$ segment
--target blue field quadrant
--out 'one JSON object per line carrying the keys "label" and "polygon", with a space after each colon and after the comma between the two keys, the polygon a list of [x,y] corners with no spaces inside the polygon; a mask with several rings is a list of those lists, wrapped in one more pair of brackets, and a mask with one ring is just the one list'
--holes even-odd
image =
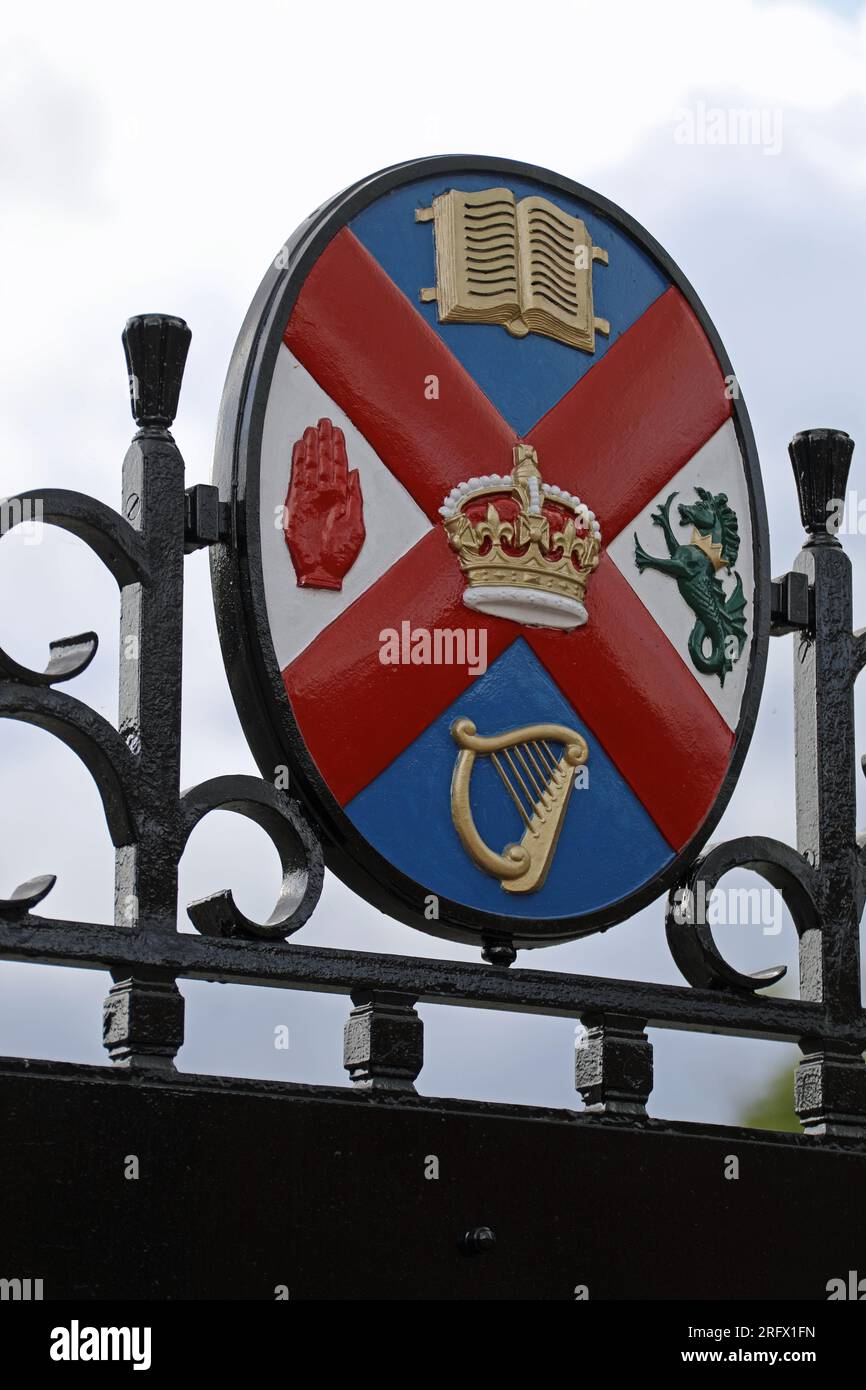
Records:
{"label": "blue field quadrant", "polygon": [[[510,648],[344,809],[357,829],[382,855],[428,891],[475,908],[509,916],[553,919],[594,912],[636,890],[673,859],[673,850],[580,716],[579,710],[568,701],[521,637]],[[477,868],[462,846],[452,822],[450,800],[451,778],[458,750],[450,734],[451,723],[461,715],[472,719],[481,735],[497,734],[537,722],[556,722],[571,727],[585,738],[589,747],[588,786],[573,789],[553,863],[543,888],[529,894],[506,892],[497,880]],[[496,851],[520,839],[524,828],[489,758],[478,758],[471,778],[472,811],[481,837]]]}
{"label": "blue field quadrant", "polygon": [[[354,234],[444,342],[520,437],[525,435],[563,397],[671,284],[649,256],[621,229],[574,198],[539,182],[485,173],[447,173],[407,184],[386,194],[358,214],[349,225]],[[434,197],[454,188],[471,193],[492,186],[509,187],[516,197],[542,195],[570,214],[583,219],[594,241],[609,253],[609,264],[593,263],[594,315],[610,320],[610,337],[597,334],[595,353],[589,353],[534,333],[518,340],[497,324],[439,324],[436,303],[420,303],[420,290],[436,284],[433,222],[416,223],[414,210],[430,206]]]}

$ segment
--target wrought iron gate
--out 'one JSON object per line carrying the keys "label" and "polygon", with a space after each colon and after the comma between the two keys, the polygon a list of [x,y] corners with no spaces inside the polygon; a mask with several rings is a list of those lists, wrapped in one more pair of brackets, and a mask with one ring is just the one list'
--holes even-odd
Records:
{"label": "wrought iron gate", "polygon": [[[97,649],[93,632],[53,642],[45,672],[30,671],[0,652],[0,714],[48,730],[79,755],[97,783],[116,855],[115,919],[111,924],[61,921],[44,913],[53,877],[30,878],[0,904],[0,954],[7,960],[107,969],[112,976],[102,1024],[110,1069],[8,1060],[0,1066],[4,1119],[1,1184],[9,1204],[0,1238],[4,1268],[41,1273],[48,1297],[274,1298],[283,1286],[291,1297],[575,1298],[724,1297],[826,1298],[827,1280],[863,1264],[862,1182],[866,1167],[866,1018],[861,1003],[858,934],[866,887],[866,854],[855,823],[854,681],[866,661],[866,630],[853,632],[850,563],[828,524],[828,502],[845,494],[853,443],[841,430],[806,430],[790,446],[806,540],[793,566],[763,597],[772,635],[793,634],[796,713],[797,847],[754,836],[712,847],[695,861],[667,903],[667,941],[687,984],[678,987],[512,967],[513,953],[492,941],[481,965],[294,945],[287,939],[313,913],[322,887],[323,852],[307,811],[267,780],[230,775],[180,790],[180,692],[184,554],[211,546],[216,567],[235,540],[230,502],[209,484],[186,486],[183,459],[171,434],[191,332],[180,319],[151,315],[131,319],[123,333],[137,430],[124,461],[121,511],[78,493],[51,488],[19,494],[2,503],[2,532],[35,515],[85,541],[115,577],[121,598],[120,697],[118,728],[60,688],[84,670]],[[180,979],[204,979],[346,994],[352,1003],[344,1031],[349,1090],[183,1076],[173,1066],[185,1032]],[[575,1085],[586,1107],[576,1113],[436,1100],[415,1094],[424,1054],[418,1002],[571,1017],[586,1027],[575,1057]],[[648,1026],[790,1041],[802,1049],[795,1089],[803,1136],[771,1135],[646,1118],[654,1066]],[[267,923],[250,921],[225,889],[186,908],[197,934],[176,930],[177,865],[191,831],[209,811],[222,808],[252,818],[278,847],[283,875],[281,896]],[[742,975],[723,958],[694,905],[737,866],[755,870],[783,895],[800,937],[800,998],[761,994],[782,972]],[[117,1177],[120,1152],[146,1152],[162,1179],[131,1196]],[[728,1186],[717,1178],[729,1156],[739,1157],[744,1179]],[[431,1157],[445,1175],[459,1162],[460,1182],[424,1178]],[[59,1126],[64,1136],[63,1164],[52,1145]],[[221,1240],[201,1253],[216,1220]],[[797,1207],[797,1244],[790,1229],[792,1203]]]}

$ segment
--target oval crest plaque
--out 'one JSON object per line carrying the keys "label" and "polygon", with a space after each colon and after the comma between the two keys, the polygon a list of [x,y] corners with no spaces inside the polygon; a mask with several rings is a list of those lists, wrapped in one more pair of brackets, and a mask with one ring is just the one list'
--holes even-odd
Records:
{"label": "oval crest plaque", "polygon": [[707,838],[731,795],[754,725],[766,658],[769,578],[762,488],[748,417],[724,349],[695,293],[668,256],[638,224],[604,198],[545,170],[487,158],[462,156],[415,161],[377,174],[341,194],[309,218],[278,254],[251,307],[231,363],[221,414],[214,479],[233,510],[232,542],[213,558],[218,617],[228,672],[248,737],[265,775],[285,775],[323,836],[327,862],[349,885],[383,910],[426,931],[462,940],[538,947],[617,923],[670,886]]}

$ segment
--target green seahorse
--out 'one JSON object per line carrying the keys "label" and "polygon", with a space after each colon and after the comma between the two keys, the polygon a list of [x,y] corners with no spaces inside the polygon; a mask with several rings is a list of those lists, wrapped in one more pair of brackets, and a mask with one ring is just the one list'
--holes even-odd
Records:
{"label": "green seahorse", "polygon": [[704,488],[696,487],[699,501],[691,505],[679,504],[681,524],[691,523],[702,543],[681,544],[673,532],[669,515],[671,504],[678,494],[674,491],[651,515],[651,520],[663,530],[669,553],[668,559],[655,557],[644,550],[635,534],[635,558],[639,572],[651,568],[675,578],[680,594],[695,614],[696,620],[689,638],[688,649],[693,665],[704,674],[717,675],[722,686],[746,642],[745,599],[739,574],[735,574],[736,584],[727,599],[715,569],[723,564],[730,573],[737,558],[740,544],[737,519],[725,493],[713,494]]}

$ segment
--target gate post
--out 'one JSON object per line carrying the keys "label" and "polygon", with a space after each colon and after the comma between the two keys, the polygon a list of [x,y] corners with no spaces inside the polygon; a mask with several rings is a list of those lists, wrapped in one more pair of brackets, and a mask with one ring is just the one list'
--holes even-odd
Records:
{"label": "gate post", "polygon": [[[135,841],[116,848],[115,925],[131,930],[175,934],[177,927],[178,860],[183,842],[179,817],[185,512],[184,461],[169,429],[176,415],[191,331],[181,318],[150,314],[130,318],[122,334],[129,375],[131,409],[138,428],[123,463],[122,512],[131,527],[142,534],[147,562],[148,580],[123,587],[121,594],[118,728],[135,759],[139,816]],[[171,972],[153,971],[115,979],[104,1006],[104,1043],[113,1062],[123,1065],[170,1067],[183,1039],[184,1001]]]}
{"label": "gate post", "polygon": [[[857,638],[852,631],[851,564],[834,532],[833,517],[841,518],[854,443],[844,431],[815,428],[795,435],[788,447],[797,485],[802,522],[808,536],[795,563],[795,572],[807,576],[811,595],[809,623],[794,651],[797,844],[801,854],[815,870],[817,921],[800,935],[800,998],[824,1004],[832,1018],[855,1029],[861,1010],[859,934],[862,894],[856,825],[854,683],[860,667]],[[816,1038],[804,1038],[796,1082],[796,1110],[807,1131],[820,1134],[860,1134],[866,1127],[866,1071],[859,1048],[830,1047]]]}

